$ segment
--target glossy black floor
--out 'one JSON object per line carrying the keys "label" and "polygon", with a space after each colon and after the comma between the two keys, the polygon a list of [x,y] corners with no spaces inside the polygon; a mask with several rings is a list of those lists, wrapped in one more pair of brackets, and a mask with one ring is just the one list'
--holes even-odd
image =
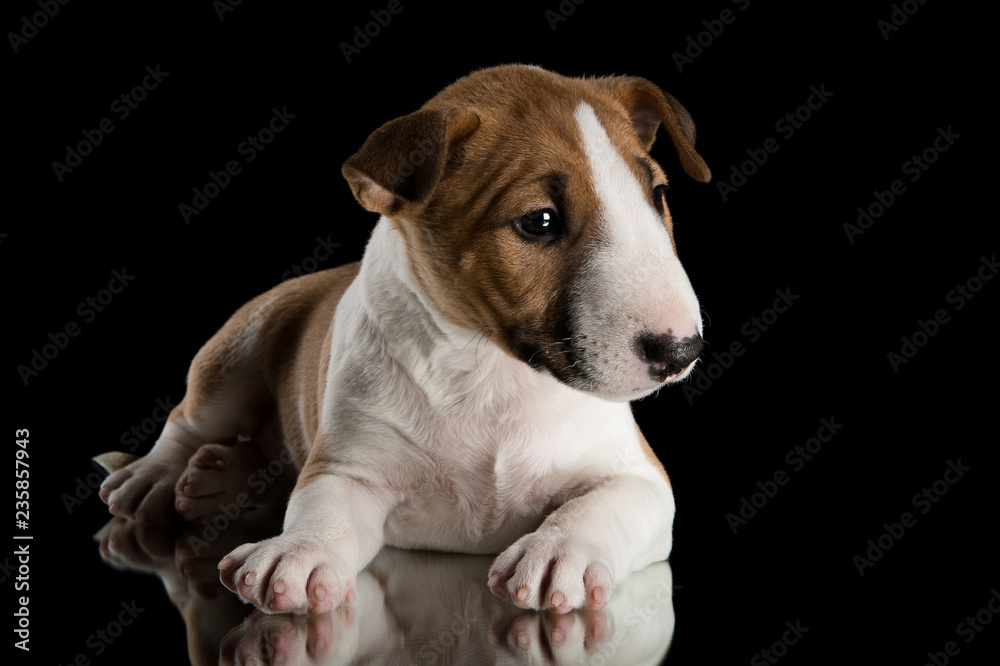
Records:
{"label": "glossy black floor", "polygon": [[[321,663],[995,664],[1000,633],[995,470],[997,247],[993,208],[994,132],[976,114],[989,105],[987,17],[943,3],[873,3],[858,11],[828,4],[733,2],[687,4],[545,1],[528,7],[393,1],[323,8],[254,2],[169,4],[17,2],[4,11],[8,46],[6,213],[0,225],[0,264],[7,304],[4,331],[7,373],[3,417],[21,494],[0,576],[14,643],[15,664],[214,663],[255,652]],[[706,351],[692,380],[635,405],[637,419],[672,476],[678,507],[673,556],[626,581],[606,611],[555,617],[520,612],[491,597],[485,587],[488,558],[387,551],[361,576],[356,604],[317,619],[253,616],[216,582],[216,561],[230,546],[277,527],[273,514],[192,526],[109,524],[90,457],[110,449],[148,451],[168,404],[181,399],[189,358],[237,306],[297,271],[331,267],[358,258],[375,219],[358,208],[339,172],[340,165],[379,124],[415,109],[440,88],[472,69],[503,62],[534,63],[569,75],[631,73],[649,78],[684,102],[698,126],[698,147],[716,176],[707,186],[683,178],[664,138],[653,151],[669,173],[678,250],[705,310]],[[286,129],[258,148],[245,143],[279,112],[289,118]],[[195,202],[215,173],[219,190]],[[241,170],[227,179],[218,174],[233,160]]]}

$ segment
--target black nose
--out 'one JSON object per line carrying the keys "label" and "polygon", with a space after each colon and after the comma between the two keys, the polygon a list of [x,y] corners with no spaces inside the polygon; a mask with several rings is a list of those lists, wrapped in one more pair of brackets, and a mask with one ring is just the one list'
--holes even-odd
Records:
{"label": "black nose", "polygon": [[658,381],[663,381],[669,377],[680,373],[698,358],[703,346],[703,341],[699,333],[689,337],[681,338],[668,334],[657,335],[645,332],[636,336],[636,351],[640,358],[649,364],[649,374]]}

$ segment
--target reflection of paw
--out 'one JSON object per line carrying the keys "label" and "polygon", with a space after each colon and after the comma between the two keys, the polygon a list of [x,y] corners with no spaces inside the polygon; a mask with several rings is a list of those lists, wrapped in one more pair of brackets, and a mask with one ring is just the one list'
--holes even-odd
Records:
{"label": "reflection of paw", "polygon": [[218,566],[223,584],[266,613],[322,614],[343,602],[351,603],[354,597],[356,572],[347,568],[330,547],[313,540],[284,535],[260,542],[241,546],[220,561]]}
{"label": "reflection of paw", "polygon": [[575,664],[588,663],[593,654],[605,647],[609,633],[607,616],[603,613],[577,612],[563,615],[532,613],[521,615],[508,625],[501,618],[495,621],[490,630],[490,641],[494,647],[512,653],[519,663],[533,663]]}
{"label": "reflection of paw", "polygon": [[574,539],[535,532],[522,537],[496,558],[490,570],[489,587],[498,596],[520,607],[564,613],[577,608],[600,609],[606,605],[613,589],[613,583],[609,571],[589,546]]}
{"label": "reflection of paw", "polygon": [[170,526],[154,525],[114,516],[94,537],[99,544],[99,551],[102,558],[114,567],[125,570],[152,571],[158,572],[171,568],[174,558],[174,549],[175,529]]}
{"label": "reflection of paw", "polygon": [[[199,518],[221,513],[224,507],[236,506],[238,510],[247,506],[250,496],[249,481],[256,471],[269,463],[253,441],[244,441],[231,446],[219,444],[204,444],[191,456],[175,487],[175,508],[187,521],[192,522]],[[238,498],[242,493],[245,497]]]}
{"label": "reflection of paw", "polygon": [[160,576],[169,590],[175,590],[178,595],[189,596],[181,592],[181,588],[186,587],[188,592],[203,600],[216,598],[223,590],[218,578],[217,557],[209,559],[181,558],[183,541],[179,531],[183,527],[180,523],[167,525],[140,522],[115,516],[95,535],[102,559],[118,569],[154,572]]}
{"label": "reflection of paw", "polygon": [[223,640],[220,646],[220,664],[313,664],[350,663],[337,657],[346,649],[350,651],[348,644],[357,641],[345,640],[345,636],[354,626],[353,609],[344,606],[331,613],[313,617],[271,616],[255,612],[242,624],[231,631]]}
{"label": "reflection of paw", "polygon": [[183,469],[183,465],[151,455],[136,460],[123,468],[113,472],[102,483],[99,496],[109,506],[109,510],[112,514],[142,521],[154,521],[171,519],[176,515],[173,508],[174,486]]}

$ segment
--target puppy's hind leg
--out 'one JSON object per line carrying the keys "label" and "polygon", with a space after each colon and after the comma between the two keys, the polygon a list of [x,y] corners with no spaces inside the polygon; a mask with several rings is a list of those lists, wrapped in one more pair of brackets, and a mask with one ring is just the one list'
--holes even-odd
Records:
{"label": "puppy's hind leg", "polygon": [[261,428],[263,415],[273,410],[265,378],[263,342],[257,332],[258,308],[253,300],[240,310],[205,345],[197,354],[188,373],[188,389],[183,399],[172,411],[161,434],[148,455],[109,475],[103,483],[99,495],[113,514],[145,521],[169,519],[177,516],[174,510],[174,488],[189,462],[203,445],[211,443],[233,445],[241,436],[254,438]]}

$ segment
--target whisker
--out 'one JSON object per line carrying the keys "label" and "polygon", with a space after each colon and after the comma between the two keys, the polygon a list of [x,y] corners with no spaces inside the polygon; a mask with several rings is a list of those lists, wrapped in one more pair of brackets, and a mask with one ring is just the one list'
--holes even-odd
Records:
{"label": "whisker", "polygon": [[[551,347],[559,345],[563,345],[566,343],[572,343],[573,339],[571,336],[555,342],[544,345],[535,351],[529,358],[527,362],[530,364],[536,354]],[[559,354],[567,354],[572,352],[572,349],[568,349],[561,351],[555,353]]]}
{"label": "whisker", "polygon": [[463,353],[470,343],[480,337],[485,329],[487,329],[490,327],[487,325],[483,325],[462,348],[459,353]]}
{"label": "whisker", "polygon": [[[489,338],[494,332],[490,326],[487,325],[483,327],[486,329],[485,335],[481,335],[481,339],[488,344]],[[479,369],[478,360],[478,349],[479,343],[477,342],[475,349],[475,358],[477,370]]]}

